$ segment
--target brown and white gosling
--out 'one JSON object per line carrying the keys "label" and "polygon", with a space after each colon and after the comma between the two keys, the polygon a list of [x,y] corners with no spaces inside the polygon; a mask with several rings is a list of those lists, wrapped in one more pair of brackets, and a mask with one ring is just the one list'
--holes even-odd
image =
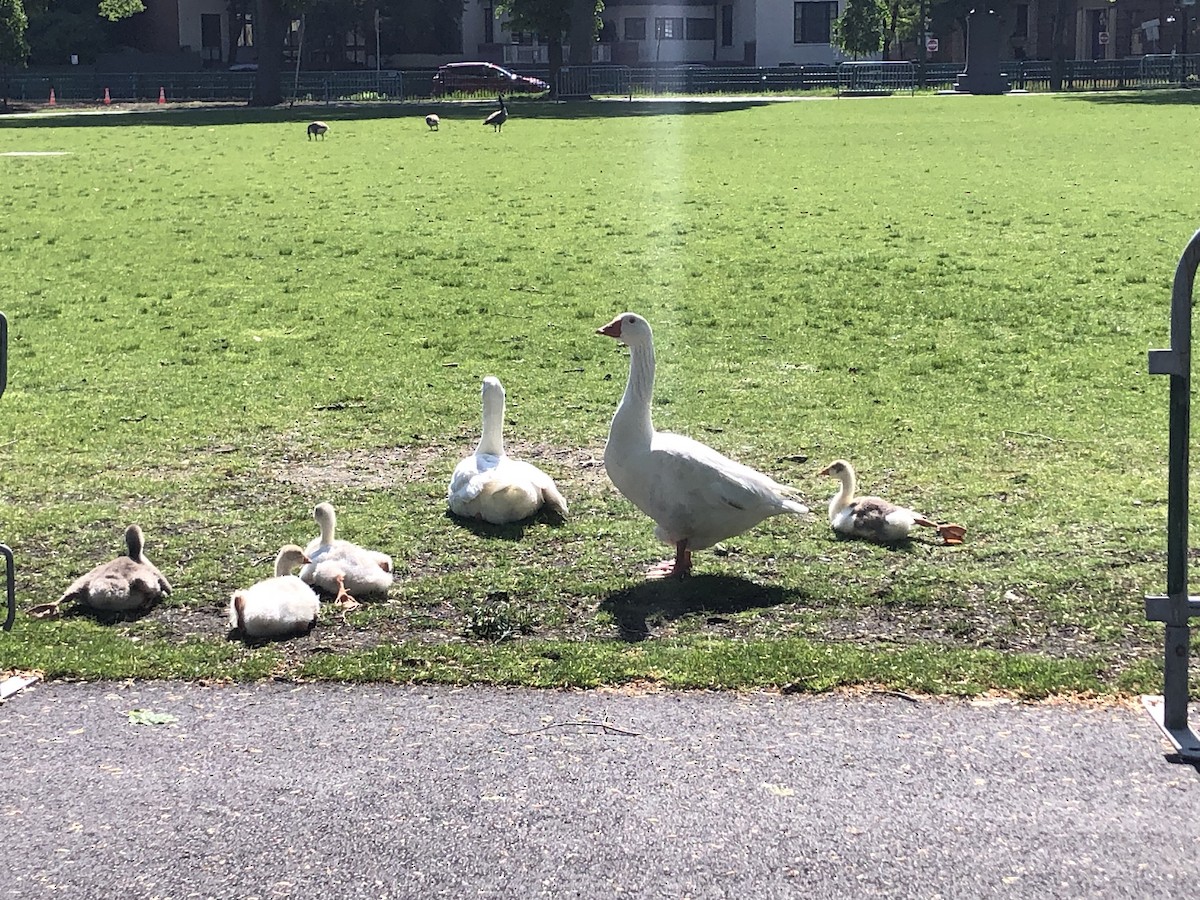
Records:
{"label": "brown and white gosling", "polygon": [[857,486],[856,472],[847,460],[836,460],[818,474],[839,478],[842,487],[829,502],[829,520],[834,532],[879,543],[890,543],[906,539],[915,526],[934,527],[947,545],[962,544],[965,534],[965,527],[955,524],[940,524],[909,508],[902,507],[876,496],[854,497]]}

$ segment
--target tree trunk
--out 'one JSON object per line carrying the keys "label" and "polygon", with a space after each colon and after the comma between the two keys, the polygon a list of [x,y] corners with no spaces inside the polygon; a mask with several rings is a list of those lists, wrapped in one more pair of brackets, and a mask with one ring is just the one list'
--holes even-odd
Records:
{"label": "tree trunk", "polygon": [[281,0],[257,0],[254,37],[257,50],[258,64],[254,89],[249,105],[257,107],[273,106],[282,103],[281,77],[283,57],[283,44],[289,19],[282,6]]}
{"label": "tree trunk", "polygon": [[592,46],[595,41],[595,0],[570,0],[570,31],[569,35],[570,51],[570,66],[588,66],[592,64]]}
{"label": "tree trunk", "polygon": [[1051,19],[1051,52],[1050,85],[1052,91],[1062,90],[1066,57],[1066,30],[1068,21],[1074,21],[1075,11],[1073,0],[1056,0],[1055,9]]}
{"label": "tree trunk", "polygon": [[558,77],[563,64],[563,43],[560,35],[550,38],[547,46],[549,62],[549,73],[550,93],[551,97],[557,99],[558,95]]}

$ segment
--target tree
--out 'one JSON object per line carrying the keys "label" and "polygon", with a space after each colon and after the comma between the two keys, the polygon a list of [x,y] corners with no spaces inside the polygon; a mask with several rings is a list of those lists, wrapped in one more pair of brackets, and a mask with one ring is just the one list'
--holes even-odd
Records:
{"label": "tree", "polygon": [[556,91],[558,75],[563,63],[563,37],[569,33],[571,38],[571,62],[574,66],[591,64],[591,46],[601,26],[599,15],[604,9],[603,0],[497,0],[497,9],[508,14],[512,28],[538,33],[547,41],[552,91]]}
{"label": "tree", "polygon": [[21,0],[0,0],[0,71],[3,75],[4,88],[0,95],[0,105],[6,112],[8,108],[9,84],[8,75],[10,67],[24,67],[29,53],[29,48],[26,41],[27,17]]}
{"label": "tree", "polygon": [[904,42],[916,40],[921,37],[920,30],[922,7],[920,0],[885,0],[887,9],[885,25],[885,38],[883,50],[883,59],[890,59],[892,47],[902,48]]}
{"label": "tree", "polygon": [[882,47],[885,24],[887,20],[887,7],[884,0],[847,0],[843,15],[834,22],[833,35],[833,43],[841,49],[855,58],[880,52]]}
{"label": "tree", "polygon": [[255,29],[254,40],[257,50],[257,67],[254,87],[249,105],[258,107],[279,105],[282,101],[282,72],[284,41],[295,9],[288,0],[257,0],[254,24]]}

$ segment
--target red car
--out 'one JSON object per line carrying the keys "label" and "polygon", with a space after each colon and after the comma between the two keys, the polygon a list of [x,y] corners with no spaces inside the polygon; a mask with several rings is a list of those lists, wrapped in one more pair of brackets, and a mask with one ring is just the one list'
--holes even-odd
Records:
{"label": "red car", "polygon": [[452,94],[539,94],[549,91],[549,84],[537,78],[519,75],[492,63],[484,62],[463,62],[444,65],[434,74],[432,82],[432,93],[434,97]]}

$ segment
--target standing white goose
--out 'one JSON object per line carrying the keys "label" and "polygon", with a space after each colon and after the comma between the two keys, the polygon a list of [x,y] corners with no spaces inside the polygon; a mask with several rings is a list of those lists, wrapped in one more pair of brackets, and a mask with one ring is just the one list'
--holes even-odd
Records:
{"label": "standing white goose", "polygon": [[230,627],[238,630],[246,639],[274,639],[306,632],[315,624],[319,612],[320,602],[312,588],[291,571],[309,561],[299,546],[290,544],[282,547],[276,556],[273,577],[258,582],[250,587],[232,593],[229,609]]}
{"label": "standing white goose", "polygon": [[940,524],[909,508],[902,507],[876,496],[854,497],[857,486],[856,472],[847,460],[836,460],[818,473],[840,479],[841,487],[829,502],[829,521],[834,531],[845,535],[883,543],[899,541],[907,538],[915,525],[935,528],[946,544],[961,544],[966,530],[958,524]]}
{"label": "standing white goose", "polygon": [[656,367],[651,327],[641,315],[625,312],[597,332],[616,339],[630,347],[630,374],[622,400],[612,420],[604,457],[608,475],[620,492],[657,523],[655,536],[676,548],[675,557],[653,566],[648,574],[649,579],[690,574],[692,551],[706,548],[750,528],[769,517],[780,514],[804,515],[809,512],[794,490],[687,437],[654,430],[650,411]]}
{"label": "standing white goose", "polygon": [[321,534],[310,542],[303,551],[309,560],[300,571],[300,578],[305,582],[335,595],[335,602],[351,605],[355,603],[356,597],[381,596],[385,597],[393,581],[392,574],[393,563],[391,557],[378,551],[369,550],[351,542],[336,538],[336,512],[330,503],[321,503],[315,507],[313,515]]}
{"label": "standing white goose", "polygon": [[493,524],[504,524],[527,519],[544,507],[560,517],[566,517],[568,510],[567,503],[551,478],[532,464],[511,458],[505,453],[503,441],[503,425],[505,410],[505,391],[500,381],[493,376],[486,376],[482,385],[482,435],[474,453],[460,461],[453,472],[446,500],[452,512],[465,518],[481,519]]}

